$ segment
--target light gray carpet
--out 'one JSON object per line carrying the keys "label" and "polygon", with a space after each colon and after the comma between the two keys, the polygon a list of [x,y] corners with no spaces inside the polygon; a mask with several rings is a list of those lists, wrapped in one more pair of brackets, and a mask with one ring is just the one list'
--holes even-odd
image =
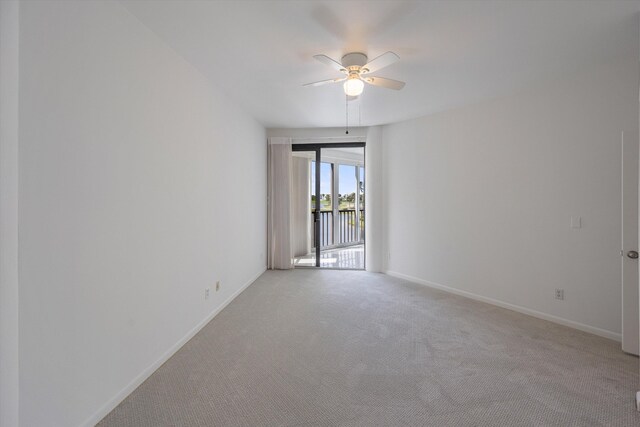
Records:
{"label": "light gray carpet", "polygon": [[640,417],[632,405],[638,381],[638,358],[623,354],[616,342],[506,310],[378,274],[354,271],[297,270],[289,272],[267,271],[98,425],[103,426],[568,426],[639,426]]}

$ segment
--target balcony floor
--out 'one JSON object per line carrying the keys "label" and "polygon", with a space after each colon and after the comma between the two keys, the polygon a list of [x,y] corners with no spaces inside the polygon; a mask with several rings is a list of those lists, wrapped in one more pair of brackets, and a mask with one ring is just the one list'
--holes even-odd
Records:
{"label": "balcony floor", "polygon": [[[324,250],[321,251],[321,268],[344,269],[364,269],[364,243],[351,246]],[[311,253],[304,256],[296,257],[294,263],[296,267],[315,267],[315,253]]]}

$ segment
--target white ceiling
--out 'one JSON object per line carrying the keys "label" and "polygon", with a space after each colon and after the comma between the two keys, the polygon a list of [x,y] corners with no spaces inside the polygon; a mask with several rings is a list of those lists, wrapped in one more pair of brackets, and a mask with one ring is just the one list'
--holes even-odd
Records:
{"label": "white ceiling", "polygon": [[362,51],[372,58],[389,50],[396,52],[402,60],[374,74],[408,82],[400,92],[367,86],[361,99],[350,104],[350,126],[384,124],[433,113],[499,96],[566,72],[574,72],[587,65],[627,55],[638,55],[638,1],[378,1],[196,1],[170,0],[158,1],[122,0],[122,4],[162,39],[232,97],[266,127],[316,127],[345,126],[345,98],[340,84],[317,87],[301,87],[305,83],[340,76],[331,69],[313,59],[313,55],[323,53],[337,60],[348,51]]}

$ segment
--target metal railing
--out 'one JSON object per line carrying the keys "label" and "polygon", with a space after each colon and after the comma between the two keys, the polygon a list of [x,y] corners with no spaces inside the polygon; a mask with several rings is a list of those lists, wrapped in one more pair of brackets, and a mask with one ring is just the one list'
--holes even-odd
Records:
{"label": "metal railing", "polygon": [[[321,210],[319,215],[320,227],[320,247],[330,246],[334,245],[333,240],[333,210],[327,210],[325,211]],[[314,212],[313,210],[311,215],[312,219],[312,225],[314,218]],[[315,226],[314,228],[314,235],[315,233]]]}
{"label": "metal railing", "polygon": [[339,224],[339,244],[350,243],[354,242],[359,241],[359,236],[357,236],[356,219],[356,211],[347,209],[345,210],[339,210]]}
{"label": "metal railing", "polygon": [[[334,219],[334,214],[332,210],[321,210],[319,214],[320,228],[320,246],[325,247],[341,245],[356,244],[364,241],[365,230],[364,209],[360,209],[360,225],[359,230],[356,224],[357,218],[355,209],[342,209],[338,211],[337,222]],[[334,227],[337,227],[337,241],[334,241]],[[311,220],[313,225],[315,210],[311,211]],[[313,227],[314,231],[314,243],[315,241],[315,227]]]}

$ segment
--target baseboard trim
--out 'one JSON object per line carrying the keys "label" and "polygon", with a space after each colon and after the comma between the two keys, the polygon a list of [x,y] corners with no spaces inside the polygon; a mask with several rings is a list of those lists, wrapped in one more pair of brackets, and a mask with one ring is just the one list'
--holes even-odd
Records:
{"label": "baseboard trim", "polygon": [[549,321],[613,340],[621,342],[621,334],[595,327],[585,324],[542,312],[536,310],[513,304],[461,290],[448,286],[418,278],[391,270],[386,270],[385,274],[411,282],[447,292],[497,306],[541,319]]}
{"label": "baseboard trim", "polygon": [[256,274],[244,284],[203,320],[192,329],[176,343],[172,346],[158,359],[142,372],[104,405],[93,415],[80,425],[83,427],[93,427],[99,422],[149,377],[181,348],[230,303],[265,272],[266,267]]}

